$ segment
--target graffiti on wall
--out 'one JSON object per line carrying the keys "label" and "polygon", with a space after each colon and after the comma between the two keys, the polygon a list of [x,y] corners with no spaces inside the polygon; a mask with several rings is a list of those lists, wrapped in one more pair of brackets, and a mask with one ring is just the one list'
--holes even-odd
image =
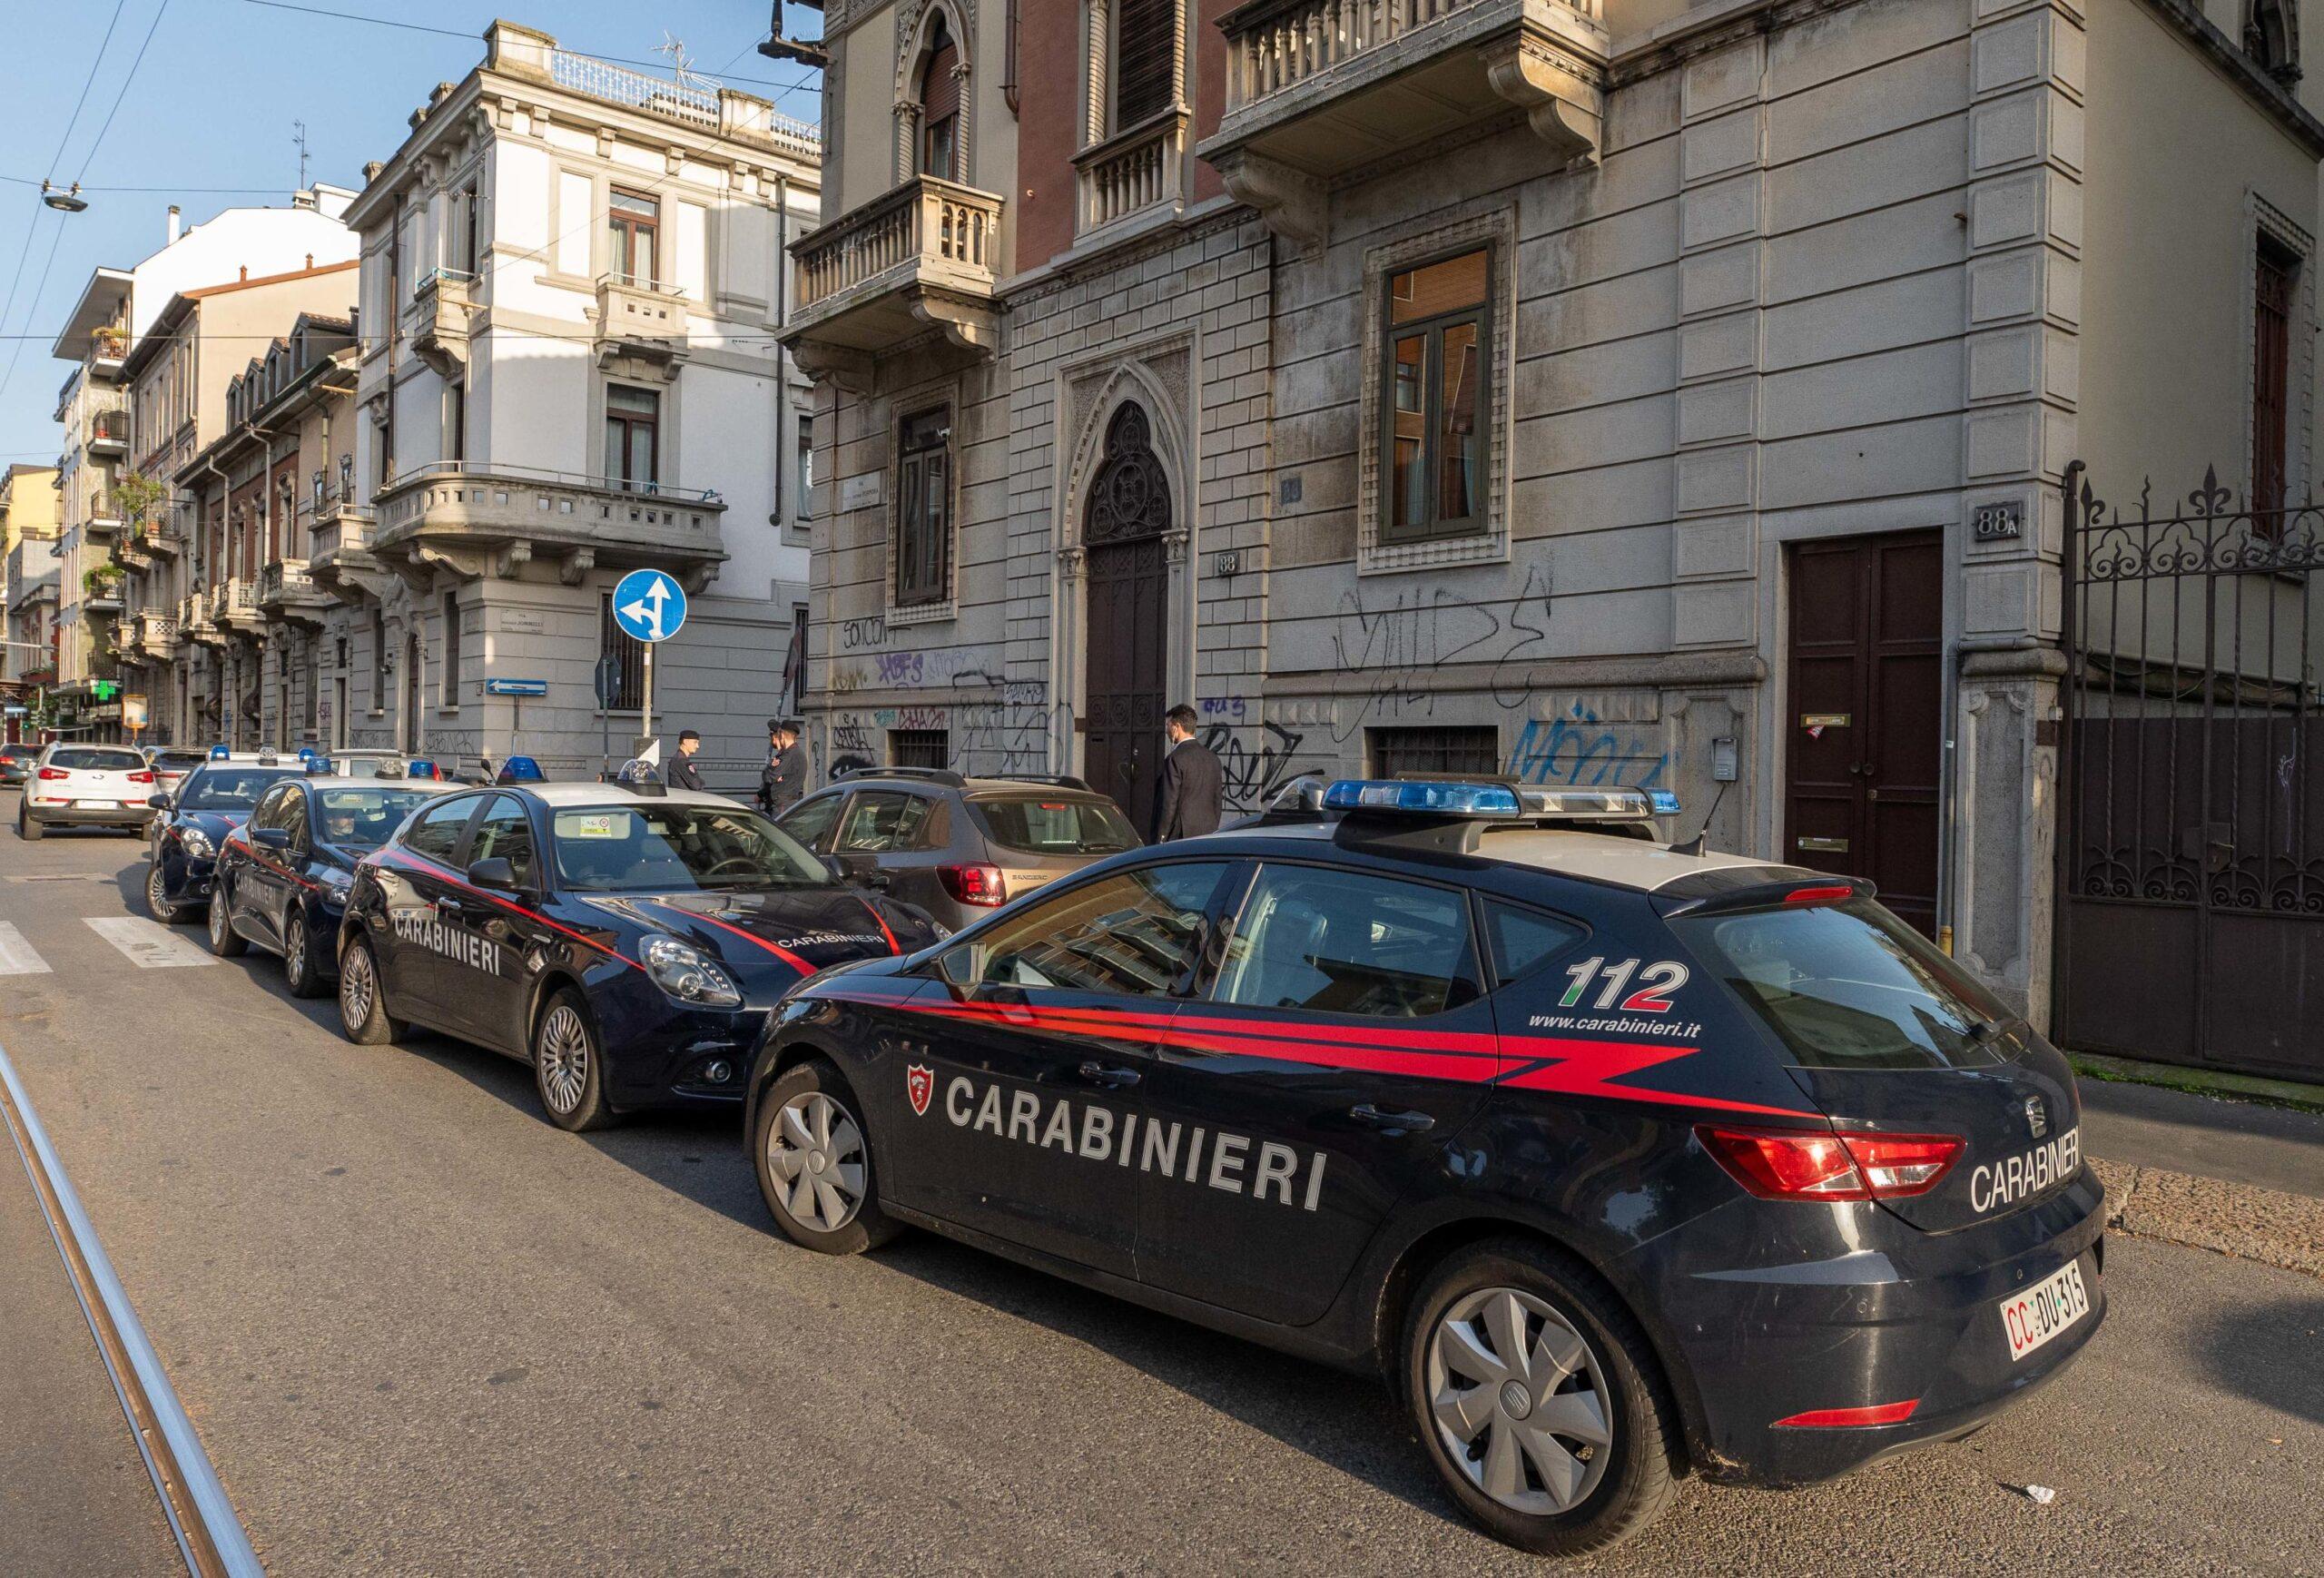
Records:
{"label": "graffiti on wall", "polygon": [[1529,720],[1521,729],[1506,766],[1509,774],[1527,783],[1556,787],[1651,789],[1667,786],[1672,764],[1670,753],[1662,746],[1659,727],[1603,723],[1596,711],[1579,700],[1551,718]]}
{"label": "graffiti on wall", "polygon": [[1383,603],[1366,603],[1359,590],[1344,593],[1330,637],[1335,670],[1358,680],[1360,705],[1344,711],[1334,726],[1334,740],[1344,744],[1377,715],[1433,714],[1439,692],[1424,683],[1424,677],[1449,665],[1488,664],[1484,686],[1501,710],[1522,709],[1532,697],[1525,665],[1546,656],[1553,585],[1546,565],[1529,566],[1521,589],[1512,600],[1481,600],[1442,587],[1400,590]]}

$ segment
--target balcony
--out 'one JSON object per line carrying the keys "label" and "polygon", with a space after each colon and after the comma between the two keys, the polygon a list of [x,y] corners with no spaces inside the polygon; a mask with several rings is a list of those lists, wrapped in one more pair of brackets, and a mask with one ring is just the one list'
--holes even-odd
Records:
{"label": "balcony", "polygon": [[343,595],[361,592],[376,597],[385,588],[376,578],[381,566],[372,550],[373,513],[370,508],[343,498],[329,501],[316,513],[313,522],[313,546],[308,563],[309,574],[323,591]]}
{"label": "balcony", "polygon": [[100,327],[92,332],[87,370],[95,376],[110,379],[119,377],[129,347],[127,331],[119,326]]}
{"label": "balcony", "polygon": [[207,591],[209,620],[218,630],[254,634],[263,631],[264,622],[256,605],[255,588],[250,581],[241,577],[231,577],[213,584]]}
{"label": "balcony", "polygon": [[320,612],[333,602],[332,597],[313,580],[308,560],[278,558],[262,566],[257,591],[257,606],[261,615],[277,619],[291,619],[309,624],[320,624]]}
{"label": "balcony", "polygon": [[682,355],[685,348],[688,321],[685,298],[677,290],[609,273],[596,281],[595,329],[596,355],[601,367],[624,354],[665,363]]}
{"label": "balcony", "polygon": [[185,537],[178,527],[167,521],[147,520],[136,523],[131,532],[138,550],[150,557],[175,557],[183,551]]}
{"label": "balcony", "polygon": [[405,473],[376,495],[371,546],[380,563],[416,585],[425,585],[436,567],[469,578],[517,576],[521,567],[536,558],[554,562],[565,585],[578,586],[594,567],[660,567],[697,587],[726,557],[719,525],[727,505],[714,493],[624,486],[614,479],[461,462],[441,462]]}
{"label": "balcony", "polygon": [[1188,116],[1181,107],[1176,106],[1088,149],[1077,156],[1077,237],[1086,237],[1120,221],[1160,210],[1175,212],[1182,206]]}
{"label": "balcony", "polygon": [[473,298],[475,277],[460,271],[437,267],[419,281],[410,310],[412,353],[441,377],[456,377],[467,365],[471,322],[476,311]]}
{"label": "balcony", "polygon": [[1520,108],[1557,163],[1595,160],[1600,134],[1609,44],[1600,0],[1251,0],[1218,21],[1227,44],[1226,104],[1219,127],[1196,152],[1219,170],[1231,195],[1257,208],[1272,228],[1312,256],[1328,241],[1324,191],[1328,181],[1449,136],[1482,128]]}
{"label": "balcony", "polygon": [[94,494],[87,499],[81,525],[85,534],[93,538],[109,537],[123,528],[124,518],[120,505],[110,494]]}
{"label": "balcony", "polygon": [[136,616],[135,644],[138,655],[153,659],[166,659],[174,656],[179,647],[178,620],[175,614],[159,607],[145,607]]}
{"label": "balcony", "polygon": [[109,617],[120,614],[123,606],[122,589],[119,577],[108,579],[92,579],[85,583],[80,607],[84,616]]}
{"label": "balcony", "polygon": [[791,248],[798,268],[799,307],[783,338],[804,371],[868,393],[874,358],[936,330],[950,345],[979,358],[990,357],[998,344],[995,287],[1002,197],[921,174],[802,238]]}
{"label": "balcony", "polygon": [[130,428],[129,413],[124,409],[98,411],[92,419],[85,447],[90,455],[118,458],[126,456]]}
{"label": "balcony", "polygon": [[180,637],[211,646],[222,646],[225,636],[211,616],[209,593],[196,592],[182,599],[178,607],[177,627]]}

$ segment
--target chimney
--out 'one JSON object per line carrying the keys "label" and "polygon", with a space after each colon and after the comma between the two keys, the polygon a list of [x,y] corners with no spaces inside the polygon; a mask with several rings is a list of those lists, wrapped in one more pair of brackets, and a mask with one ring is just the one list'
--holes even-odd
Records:
{"label": "chimney", "polygon": [[180,238],[182,222],[181,210],[178,204],[171,204],[168,209],[167,228],[167,244],[173,244]]}
{"label": "chimney", "polygon": [[248,265],[244,264],[240,267],[239,280],[245,281],[249,279]]}
{"label": "chimney", "polygon": [[305,254],[304,269],[310,272],[315,268],[312,252]]}

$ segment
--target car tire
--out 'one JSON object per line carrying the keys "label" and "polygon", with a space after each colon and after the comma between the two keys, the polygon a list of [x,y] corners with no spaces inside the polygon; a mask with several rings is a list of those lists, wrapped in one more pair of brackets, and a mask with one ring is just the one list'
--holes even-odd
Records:
{"label": "car tire", "polygon": [[355,1044],[374,1046],[390,1044],[401,1040],[407,1028],[404,1022],[391,1016],[375,954],[368,939],[359,935],[346,946],[340,962],[338,1001],[342,1035]]}
{"label": "car tire", "polygon": [[566,987],[553,993],[545,1003],[535,1028],[532,1052],[537,1089],[545,1113],[554,1124],[574,1133],[606,1128],[616,1119],[606,1095],[606,1063],[598,1034],[580,994]]}
{"label": "car tire", "polygon": [[38,842],[45,832],[43,824],[32,816],[27,809],[21,805],[17,821],[17,831],[20,840],[26,842]]}
{"label": "car tire", "polygon": [[149,873],[145,887],[145,899],[152,917],[164,925],[174,925],[184,918],[184,907],[168,899],[166,895],[166,879],[162,863],[156,858],[149,866]]}
{"label": "car tire", "polygon": [[857,1097],[834,1065],[820,1057],[794,1065],[769,1085],[760,1097],[752,1144],[754,1169],[765,1203],[783,1234],[803,1248],[834,1256],[857,1255],[891,1240],[902,1228],[881,1208],[877,1168]]}
{"label": "car tire", "polygon": [[322,995],[324,984],[304,915],[294,909],[285,922],[283,956],[286,984],[293,998],[310,999]]}
{"label": "car tire", "polygon": [[1684,1466],[1678,1420],[1649,1344],[1636,1320],[1582,1264],[1544,1242],[1515,1238],[1490,1240],[1454,1254],[1427,1275],[1411,1306],[1403,1336],[1401,1380],[1413,1423],[1437,1472],[1467,1517],[1506,1543],[1539,1554],[1574,1558],[1611,1547],[1651,1524],[1669,1505]]}
{"label": "car tire", "polygon": [[227,883],[222,880],[215,884],[207,916],[207,940],[209,950],[216,957],[231,959],[242,956],[247,952],[247,942],[233,927],[231,920],[231,892]]}

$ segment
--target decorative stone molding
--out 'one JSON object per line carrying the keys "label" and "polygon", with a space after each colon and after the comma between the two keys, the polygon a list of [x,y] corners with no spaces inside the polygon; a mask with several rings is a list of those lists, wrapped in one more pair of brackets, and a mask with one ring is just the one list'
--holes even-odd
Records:
{"label": "decorative stone molding", "polygon": [[1565,163],[1598,163],[1604,110],[1603,70],[1524,32],[1485,46],[1479,52],[1495,94],[1526,110],[1531,129]]}
{"label": "decorative stone molding", "polygon": [[[566,557],[557,567],[560,582],[568,587],[579,587],[596,566],[596,554],[594,549],[586,547],[576,549]],[[529,557],[528,547],[526,557]]]}
{"label": "decorative stone molding", "polygon": [[812,381],[826,382],[862,398],[872,394],[876,373],[874,360],[869,353],[812,340],[799,340],[789,346],[794,364]]}
{"label": "decorative stone molding", "polygon": [[1286,165],[1245,152],[1222,154],[1214,163],[1228,195],[1254,209],[1270,232],[1293,248],[1297,256],[1309,261],[1321,257],[1329,242],[1329,203],[1324,182]]}

